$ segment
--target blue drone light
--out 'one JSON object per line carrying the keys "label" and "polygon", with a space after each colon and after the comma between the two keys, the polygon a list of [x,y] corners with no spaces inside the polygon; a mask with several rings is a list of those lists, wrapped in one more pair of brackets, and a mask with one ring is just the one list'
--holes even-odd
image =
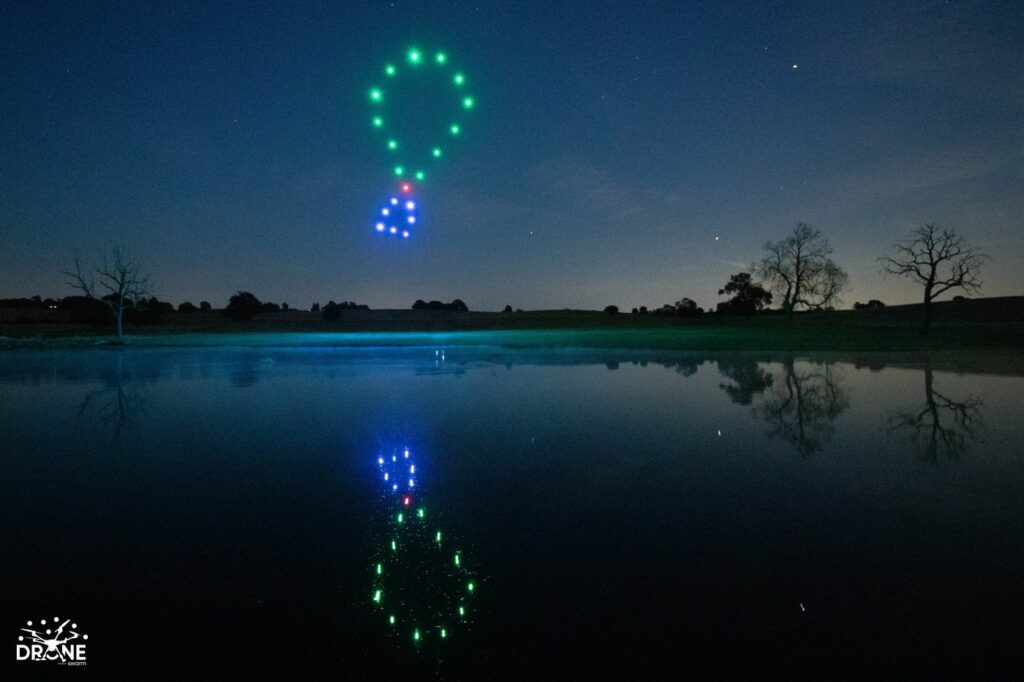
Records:
{"label": "blue drone light", "polygon": [[[401,237],[403,239],[408,239],[411,235],[410,228],[417,223],[417,202],[411,199],[400,200],[398,196],[391,196],[379,210],[376,222],[374,224],[374,231],[379,234]],[[403,192],[409,192],[409,186],[405,183],[402,187]]]}

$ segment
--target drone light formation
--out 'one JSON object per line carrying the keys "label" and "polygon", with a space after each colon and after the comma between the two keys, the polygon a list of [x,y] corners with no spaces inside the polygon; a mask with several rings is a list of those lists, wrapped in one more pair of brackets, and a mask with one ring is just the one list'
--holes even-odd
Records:
{"label": "drone light formation", "polygon": [[[458,137],[461,132],[461,117],[476,107],[476,98],[466,93],[468,79],[462,71],[448,71],[450,58],[443,50],[429,53],[413,46],[406,51],[403,63],[389,62],[383,68],[386,86],[375,83],[368,91],[372,111],[371,122],[374,129],[385,135],[383,145],[393,162],[392,173],[400,182],[400,191],[408,196],[414,193],[413,181],[421,185],[427,178],[429,163],[437,162],[447,151],[443,144],[424,144],[422,140],[402,140],[388,132],[390,122],[402,119],[403,111],[388,108],[394,98],[389,95],[407,88],[423,87],[422,75],[432,71],[441,71],[455,92],[447,94],[455,120],[449,124],[448,132],[451,137]],[[374,233],[408,239],[412,232],[411,228],[419,223],[418,217],[410,214],[395,222],[378,218],[373,223]]]}
{"label": "drone light formation", "polygon": [[[441,546],[442,533],[435,520],[429,518],[414,488],[420,470],[409,448],[395,448],[390,457],[380,453],[376,458],[379,474],[384,484],[384,497],[388,512],[381,530],[389,543],[379,550],[370,565],[372,581],[369,591],[372,608],[386,624],[387,635],[398,643],[410,643],[416,647],[448,646],[447,641],[459,639],[459,634],[473,619],[469,616],[477,585],[474,575],[466,566],[466,556],[457,546],[448,548]],[[395,479],[404,480],[408,485],[393,488]],[[458,541],[447,537],[445,545],[457,545]]]}

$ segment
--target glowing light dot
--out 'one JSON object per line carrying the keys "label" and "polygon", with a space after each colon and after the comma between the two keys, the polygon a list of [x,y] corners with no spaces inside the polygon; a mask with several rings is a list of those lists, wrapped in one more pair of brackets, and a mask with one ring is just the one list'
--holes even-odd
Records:
{"label": "glowing light dot", "polygon": [[391,548],[393,551],[397,551],[397,544],[396,540],[393,539],[391,542]]}
{"label": "glowing light dot", "polygon": [[411,502],[411,498],[409,496],[405,496],[403,500],[403,504],[406,506],[409,506]]}
{"label": "glowing light dot", "polygon": [[382,223],[377,223],[375,227],[376,231],[379,232],[383,232],[385,229],[385,225]]}
{"label": "glowing light dot", "polygon": [[387,145],[390,150],[396,150],[398,145],[397,141],[392,139],[393,140],[388,140]]}
{"label": "glowing light dot", "polygon": [[395,226],[391,226],[388,231],[392,234],[396,234],[397,233],[397,229]]}
{"label": "glowing light dot", "polygon": [[470,97],[466,97],[463,101],[463,106],[468,109],[472,108],[475,104],[474,99]]}
{"label": "glowing light dot", "polygon": [[395,624],[396,620],[396,619],[395,615],[390,615],[389,618],[389,623],[393,625]]}
{"label": "glowing light dot", "polygon": [[401,166],[396,166],[394,170],[396,176],[401,176],[404,174],[404,168]]}
{"label": "glowing light dot", "polygon": [[441,628],[440,631],[440,637],[442,638],[446,638],[447,634],[446,635],[446,630],[445,628]]}
{"label": "glowing light dot", "polygon": [[[415,473],[415,465],[411,465],[410,468],[410,473],[413,474]],[[410,204],[407,204],[407,208],[412,208],[411,201]]]}
{"label": "glowing light dot", "polygon": [[460,133],[461,129],[459,125],[455,124],[450,127],[450,131],[453,135],[457,135]]}
{"label": "glowing light dot", "polygon": [[385,460],[381,457],[378,458],[378,463],[379,465],[383,465],[384,461]]}
{"label": "glowing light dot", "polygon": [[[398,200],[395,196],[390,199],[390,203],[393,205],[397,205],[398,204]],[[392,456],[392,461],[396,460],[395,456]]]}
{"label": "glowing light dot", "polygon": [[405,449],[404,452],[404,457],[407,458],[409,457],[410,453],[408,449]]}
{"label": "glowing light dot", "polygon": [[386,207],[381,210],[381,214],[384,216],[389,216],[390,214],[390,210]]}
{"label": "glowing light dot", "polygon": [[384,475],[384,480],[387,481],[389,480],[389,475],[390,474],[386,473]]}
{"label": "glowing light dot", "polygon": [[398,513],[397,518],[397,522],[399,523],[403,523],[404,521],[404,514],[402,513]]}
{"label": "glowing light dot", "polygon": [[410,234],[408,230],[406,230],[402,232],[402,236],[403,238],[407,238],[411,235]]}
{"label": "glowing light dot", "polygon": [[461,85],[464,83],[465,79],[463,74],[459,73],[457,73],[456,75],[455,73],[453,80],[456,85]]}
{"label": "glowing light dot", "polygon": [[414,480],[410,478],[409,481],[409,487],[414,487]]}
{"label": "glowing light dot", "polygon": [[421,508],[417,509],[417,514],[419,518],[423,518],[425,515],[425,509]]}
{"label": "glowing light dot", "polygon": [[473,592],[475,588],[475,586],[473,582],[469,582],[467,585],[467,589],[469,592]]}
{"label": "glowing light dot", "polygon": [[441,531],[437,531],[435,538],[436,542],[440,543],[442,538],[442,534]]}
{"label": "glowing light dot", "polygon": [[462,617],[466,616],[465,615],[465,610],[464,606],[459,605],[459,615]]}
{"label": "glowing light dot", "polygon": [[382,596],[381,590],[376,590],[374,593],[373,597],[373,601],[379,603],[381,599],[381,594]]}
{"label": "glowing light dot", "polygon": [[414,49],[408,52],[408,58],[411,63],[415,64],[419,63],[422,57],[421,53],[418,50]]}
{"label": "glowing light dot", "polygon": [[436,56],[436,60],[438,64],[442,64],[446,62],[446,55],[443,53],[438,52]]}
{"label": "glowing light dot", "polygon": [[417,171],[415,174],[416,179],[422,181],[425,177],[425,173],[422,171]]}
{"label": "glowing light dot", "polygon": [[401,188],[403,192],[409,192],[410,190],[410,185],[406,183],[407,184],[403,184]]}
{"label": "glowing light dot", "polygon": [[455,554],[454,559],[454,563],[457,567],[461,565],[460,555],[459,554]]}
{"label": "glowing light dot", "polygon": [[[392,462],[396,461],[396,457],[394,454],[392,457]],[[392,203],[397,203],[397,199],[392,199]]]}
{"label": "glowing light dot", "polygon": [[395,67],[389,64],[385,66],[385,71],[388,76],[392,76],[395,75],[396,71]]}
{"label": "glowing light dot", "polygon": [[392,489],[394,490],[392,491],[397,491],[397,484],[394,484]]}
{"label": "glowing light dot", "polygon": [[409,224],[414,224],[416,221],[415,216],[409,216],[408,215],[407,220]]}
{"label": "glowing light dot", "polygon": [[382,564],[378,563],[376,566],[376,573],[379,575],[383,574],[382,573]]}
{"label": "glowing light dot", "polygon": [[375,117],[372,121],[374,127],[378,127],[378,128],[383,126],[383,119],[380,117]]}
{"label": "glowing light dot", "polygon": [[421,637],[420,631],[417,627],[416,629],[414,629],[413,637],[414,641],[419,641]]}
{"label": "glowing light dot", "polygon": [[439,158],[441,156],[442,152],[440,148],[436,147],[432,150],[432,153],[435,158]]}
{"label": "glowing light dot", "polygon": [[382,91],[375,88],[370,90],[370,99],[373,101],[381,101],[382,97]]}
{"label": "glowing light dot", "polygon": [[[411,211],[415,209],[415,202],[411,201],[407,201],[405,205],[406,209]],[[414,472],[414,467],[410,470],[413,474]]]}

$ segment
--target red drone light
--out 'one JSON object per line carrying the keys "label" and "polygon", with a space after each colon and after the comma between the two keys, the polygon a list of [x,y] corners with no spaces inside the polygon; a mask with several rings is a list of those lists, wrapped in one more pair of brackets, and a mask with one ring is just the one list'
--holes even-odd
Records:
{"label": "red drone light", "polygon": [[406,193],[410,192],[411,191],[411,187],[409,183],[403,183],[401,187],[402,191]]}
{"label": "red drone light", "polygon": [[403,502],[404,506],[409,506],[411,503],[411,499],[408,495],[403,498]]}

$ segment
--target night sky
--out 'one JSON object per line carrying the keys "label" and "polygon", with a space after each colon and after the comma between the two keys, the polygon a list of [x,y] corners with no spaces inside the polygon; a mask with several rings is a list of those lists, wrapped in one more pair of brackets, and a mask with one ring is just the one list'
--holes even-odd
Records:
{"label": "night sky", "polygon": [[[881,274],[876,259],[896,237],[927,220],[958,228],[995,258],[984,272],[984,296],[1020,294],[1024,243],[1024,3],[797,3],[577,2],[395,2],[266,3],[5,3],[0,11],[0,296],[68,296],[60,271],[75,248],[89,257],[118,242],[138,255],[155,277],[161,300],[223,303],[239,288],[299,308],[331,299],[405,308],[416,299],[464,299],[472,309],[658,306],[687,296],[712,309],[726,279],[758,257],[764,240],[781,238],[798,221],[808,221],[828,235],[852,280],[844,305],[874,297],[893,303],[917,300],[919,289]],[[478,103],[459,141],[433,170],[421,194],[421,229],[407,242],[379,237],[371,229],[374,211],[394,185],[386,152],[370,124],[369,87],[411,46],[443,50],[467,76]],[[419,97],[424,117],[450,105],[447,92]]]}

